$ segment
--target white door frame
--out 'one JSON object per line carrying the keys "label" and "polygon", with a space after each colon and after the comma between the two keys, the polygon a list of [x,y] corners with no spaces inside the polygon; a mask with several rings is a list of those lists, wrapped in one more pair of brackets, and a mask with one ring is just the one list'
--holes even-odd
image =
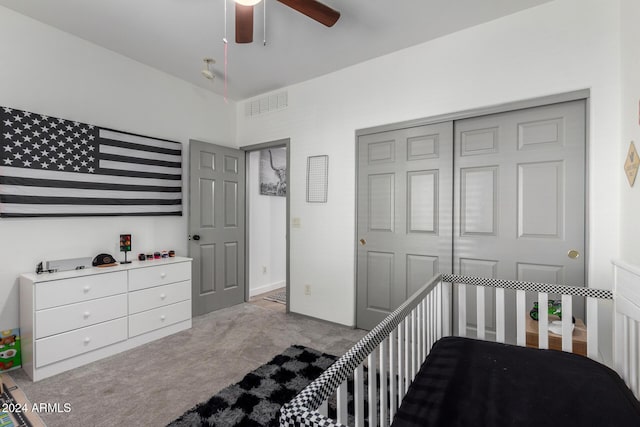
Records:
{"label": "white door frame", "polygon": [[[589,282],[589,271],[590,261],[589,228],[590,218],[589,214],[590,198],[589,178],[590,118],[590,89],[583,89],[574,91],[541,97],[482,107],[423,118],[360,129],[355,131],[355,174],[356,194],[358,194],[358,141],[360,136],[431,124],[448,121],[453,121],[498,113],[502,113],[522,109],[537,107],[552,104],[580,100],[585,100],[585,175],[584,179],[585,185],[585,233],[584,237],[585,253],[584,274],[586,287]],[[354,232],[354,300],[353,323],[356,326],[357,314],[357,266],[358,252],[357,203],[355,203]]]}
{"label": "white door frame", "polygon": [[[269,148],[286,147],[286,163],[287,167],[286,172],[287,181],[286,202],[286,275],[285,279],[286,285],[286,313],[290,313],[290,196],[291,192],[290,171],[290,138],[277,140],[240,147],[240,150],[245,151],[245,164],[249,165],[249,156],[251,152],[258,151]],[[249,222],[250,202],[249,193],[250,175],[249,177],[250,169],[248,165],[245,169],[246,178],[245,181],[245,278],[245,301],[248,301],[250,296],[250,276],[249,272],[250,262],[249,246],[250,238],[250,226]]]}

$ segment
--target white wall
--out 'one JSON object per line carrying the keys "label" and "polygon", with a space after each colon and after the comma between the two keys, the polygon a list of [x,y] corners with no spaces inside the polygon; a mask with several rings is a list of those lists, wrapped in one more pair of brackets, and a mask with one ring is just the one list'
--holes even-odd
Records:
{"label": "white wall", "polygon": [[621,259],[640,267],[640,177],[636,178],[634,187],[630,187],[624,173],[623,167],[630,143],[633,140],[637,151],[640,151],[640,125],[639,121],[640,109],[640,53],[640,27],[637,22],[640,17],[640,3],[636,0],[622,0],[621,17],[621,82],[622,86],[621,129],[622,135],[620,139],[622,146],[615,168],[620,181],[621,191],[621,218],[620,222],[621,240]]}
{"label": "white wall", "polygon": [[[289,105],[287,109],[257,117],[244,118],[242,103],[238,105],[238,143],[243,145],[291,137],[290,170],[291,218],[301,218],[300,228],[291,228],[290,244],[291,282],[291,311],[349,325],[354,325],[355,288],[354,279],[355,217],[355,133],[357,129],[587,88],[591,90],[589,133],[589,204],[588,209],[589,231],[589,282],[591,286],[610,287],[611,275],[610,259],[619,252],[619,232],[615,226],[619,216],[620,158],[620,69],[619,0],[557,0],[544,5],[287,88]],[[305,180],[306,156],[329,154],[329,198],[326,204],[305,204]],[[304,295],[304,284],[312,284],[311,295]]]}
{"label": "white wall", "polygon": [[[228,104],[219,96],[43,24],[0,6],[0,105],[156,137],[183,142],[183,153],[188,153],[188,142],[190,138],[226,145],[235,145],[235,103]],[[37,261],[88,256],[108,252],[119,258],[118,241],[120,233],[130,232],[133,236],[133,253],[150,250],[175,249],[179,255],[187,255],[187,193],[184,193],[185,215],[181,217],[150,217],[35,219],[0,219],[0,330],[18,326],[18,274],[34,270]],[[188,156],[183,159],[184,177],[188,176]]]}
{"label": "white wall", "polygon": [[[249,154],[249,186],[247,196],[249,203],[249,240],[250,244],[249,253],[249,273],[250,295],[252,296],[285,286],[286,272],[286,197],[267,196],[259,194],[259,173],[260,151],[254,151]],[[262,270],[266,267],[266,273]]]}

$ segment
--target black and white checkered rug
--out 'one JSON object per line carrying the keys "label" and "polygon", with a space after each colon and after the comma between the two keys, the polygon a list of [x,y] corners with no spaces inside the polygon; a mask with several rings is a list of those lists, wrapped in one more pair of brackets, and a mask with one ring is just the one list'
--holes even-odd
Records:
{"label": "black and white checkered rug", "polygon": [[227,387],[207,401],[196,406],[171,423],[167,427],[206,426],[224,427],[239,426],[245,427],[262,426],[278,426],[279,412],[282,405],[291,399],[332,364],[338,357],[309,348],[296,345],[289,348],[266,364],[249,373],[238,383]]}

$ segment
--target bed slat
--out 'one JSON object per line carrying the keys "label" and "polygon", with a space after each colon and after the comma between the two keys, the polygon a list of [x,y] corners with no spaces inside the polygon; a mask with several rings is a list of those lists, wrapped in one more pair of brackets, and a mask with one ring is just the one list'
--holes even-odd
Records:
{"label": "bed slat", "polygon": [[637,344],[638,346],[637,337],[637,323],[632,319],[627,318],[628,329],[628,335],[627,339],[629,352],[628,360],[629,358],[629,368],[628,370],[630,378],[629,383],[629,387],[636,392],[638,387],[638,353]]}
{"label": "bed slat", "polygon": [[[451,319],[450,315],[451,315],[449,308],[453,306],[452,299],[452,284],[448,283],[440,282],[437,288],[439,304],[437,308],[438,330],[439,331],[438,338],[445,336],[450,336],[452,332]],[[442,311],[446,309],[446,314]]]}
{"label": "bed slat", "polygon": [[398,350],[397,361],[397,368],[398,372],[397,376],[398,380],[398,387],[397,391],[398,397],[398,406],[404,396],[404,367],[405,363],[404,330],[404,321],[397,326],[398,335],[397,346]]}
{"label": "bed slat", "polygon": [[391,331],[389,337],[389,380],[390,398],[389,409],[390,419],[393,419],[395,412],[398,407],[398,403],[396,398],[397,394],[397,378],[398,374],[397,359],[397,347],[396,343],[397,337],[397,328],[396,330]]}
{"label": "bed slat", "polygon": [[476,334],[478,339],[485,340],[485,287],[476,287],[476,320],[477,330]]}
{"label": "bed slat", "polygon": [[572,352],[573,338],[573,332],[572,309],[572,299],[571,295],[562,295],[562,350],[568,352]]}
{"label": "bed slat", "polygon": [[501,343],[505,343],[505,290],[502,288],[496,288],[495,293],[495,299],[496,321],[496,341]]}
{"label": "bed slat", "polygon": [[337,392],[337,422],[347,426],[348,420],[348,384],[346,380],[339,385]]}
{"label": "bed slat", "polygon": [[429,323],[427,327],[428,339],[426,345],[425,352],[425,356],[429,354],[432,346],[435,341],[438,334],[439,325],[442,325],[442,322],[438,322],[441,316],[441,308],[437,302],[439,300],[441,289],[442,289],[440,285],[436,290],[435,295],[431,294],[429,296],[431,297],[429,301]]}
{"label": "bed slat", "polygon": [[458,336],[466,337],[467,333],[466,328],[467,323],[466,312],[466,284],[457,284],[458,292]]}
{"label": "bed slat", "polygon": [[425,351],[426,331],[425,327],[427,326],[426,319],[426,311],[427,300],[423,300],[418,306],[419,310],[418,325],[418,329],[417,333],[418,337],[418,366],[420,366],[420,361],[424,359],[425,355]]}
{"label": "bed slat", "polygon": [[417,331],[418,319],[418,306],[412,311],[411,318],[411,353],[412,357],[410,378],[414,378],[417,371],[418,355],[418,335]]}
{"label": "bed slat", "polygon": [[361,363],[356,369],[354,373],[354,407],[355,427],[364,427],[364,369]]}
{"label": "bed slat", "polygon": [[411,350],[410,346],[411,332],[411,322],[410,320],[411,316],[409,316],[403,320],[404,326],[404,354],[405,358],[404,363],[404,383],[403,398],[406,393],[408,389],[410,383],[411,373]]}
{"label": "bed slat", "polygon": [[322,402],[322,403],[318,408],[317,410],[321,415],[326,416],[328,415],[328,401],[326,400]]}
{"label": "bed slat", "polygon": [[[369,354],[368,359],[368,402],[376,402],[377,398],[376,373],[377,373],[376,362],[376,358],[378,347]],[[377,411],[376,405],[372,404],[368,404],[368,416],[369,426],[377,426]]]}
{"label": "bed slat", "polygon": [[[387,384],[388,372],[387,374],[388,358],[388,349],[389,339],[387,338],[380,343],[379,352],[380,391],[379,395],[380,409],[380,426],[385,427],[388,425],[387,418],[388,403]],[[375,407],[375,405],[369,405]]]}
{"label": "bed slat", "polygon": [[589,297],[588,296],[586,306],[586,315],[588,324],[587,329],[587,356],[595,360],[598,360],[598,299]]}
{"label": "bed slat", "polygon": [[548,294],[543,292],[538,292],[538,335],[538,348],[543,349],[549,349],[548,334]]}
{"label": "bed slat", "polygon": [[526,312],[526,292],[523,290],[516,290],[516,316],[517,338],[516,345],[522,346],[526,346],[526,316],[529,316]]}

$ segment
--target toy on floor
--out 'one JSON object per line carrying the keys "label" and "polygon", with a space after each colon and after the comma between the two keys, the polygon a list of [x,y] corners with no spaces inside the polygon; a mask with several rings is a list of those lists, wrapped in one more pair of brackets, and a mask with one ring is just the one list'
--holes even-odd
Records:
{"label": "toy on floor", "polygon": [[19,328],[1,331],[0,336],[0,372],[15,369],[21,366],[21,354],[20,343]]}
{"label": "toy on floor", "polygon": [[[562,304],[561,300],[553,300],[549,299],[548,302],[548,306],[547,311],[548,315],[556,316],[562,320]],[[534,300],[533,307],[530,312],[530,316],[533,320],[538,321],[539,317],[538,311],[539,312],[538,302]],[[573,323],[575,323],[575,317],[572,316]]]}

